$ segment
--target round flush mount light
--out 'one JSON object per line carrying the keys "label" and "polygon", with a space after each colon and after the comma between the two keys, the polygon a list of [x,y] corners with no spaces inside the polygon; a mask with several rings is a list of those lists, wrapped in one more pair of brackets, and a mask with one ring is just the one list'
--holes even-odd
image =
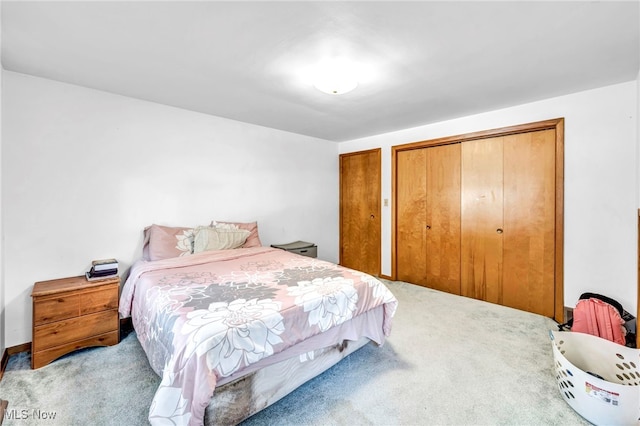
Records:
{"label": "round flush mount light", "polygon": [[340,95],[354,90],[358,85],[358,80],[356,76],[357,72],[356,67],[354,64],[342,59],[331,59],[320,63],[316,68],[314,73],[313,84],[315,88],[325,93],[333,95]]}

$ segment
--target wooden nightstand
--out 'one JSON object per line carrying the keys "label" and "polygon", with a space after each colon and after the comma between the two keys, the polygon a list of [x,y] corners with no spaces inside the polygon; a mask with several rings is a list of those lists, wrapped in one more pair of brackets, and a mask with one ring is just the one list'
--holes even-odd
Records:
{"label": "wooden nightstand", "polygon": [[31,365],[32,369],[39,368],[64,355],[79,349],[94,346],[109,346],[119,343],[119,321],[118,310],[120,281],[119,277],[96,281],[89,281],[83,276],[36,282],[32,290],[33,305],[33,324]]}

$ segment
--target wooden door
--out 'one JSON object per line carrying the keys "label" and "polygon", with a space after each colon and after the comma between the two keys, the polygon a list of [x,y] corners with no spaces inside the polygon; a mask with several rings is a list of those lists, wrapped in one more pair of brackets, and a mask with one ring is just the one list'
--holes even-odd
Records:
{"label": "wooden door", "polygon": [[396,158],[397,178],[396,207],[396,261],[397,279],[460,295],[460,144],[451,144],[397,152]]}
{"label": "wooden door", "polygon": [[462,262],[461,281],[462,295],[495,303],[502,304],[503,268],[502,256],[503,244],[502,234],[503,230],[503,137],[469,141],[462,144],[462,190],[461,239]]}
{"label": "wooden door", "polygon": [[381,149],[339,155],[340,156],[340,264],[344,266],[376,276],[380,275],[381,238],[380,221],[381,201]]}
{"label": "wooden door", "polygon": [[504,137],[504,210],[503,257],[504,273],[503,300],[504,305],[550,317],[554,316],[555,280],[555,220],[556,216],[555,193],[555,130],[543,130]]}

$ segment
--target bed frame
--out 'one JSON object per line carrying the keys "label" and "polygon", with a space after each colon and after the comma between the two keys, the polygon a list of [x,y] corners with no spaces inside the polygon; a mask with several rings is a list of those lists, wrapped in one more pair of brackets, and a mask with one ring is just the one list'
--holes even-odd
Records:
{"label": "bed frame", "polygon": [[306,382],[324,372],[352,353],[368,344],[375,344],[365,337],[357,341],[343,341],[339,344],[314,351],[313,358],[301,362],[300,357],[296,356],[249,373],[216,387],[213,397],[205,412],[204,422],[206,426],[221,425],[236,425],[256,413],[273,404]]}

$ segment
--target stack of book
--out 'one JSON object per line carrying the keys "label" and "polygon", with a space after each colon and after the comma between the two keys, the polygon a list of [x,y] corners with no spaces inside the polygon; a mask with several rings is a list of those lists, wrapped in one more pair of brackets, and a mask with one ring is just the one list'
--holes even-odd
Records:
{"label": "stack of book", "polygon": [[92,281],[101,280],[111,278],[118,276],[118,263],[116,259],[102,259],[92,261],[92,266],[90,270],[86,274],[86,280]]}

